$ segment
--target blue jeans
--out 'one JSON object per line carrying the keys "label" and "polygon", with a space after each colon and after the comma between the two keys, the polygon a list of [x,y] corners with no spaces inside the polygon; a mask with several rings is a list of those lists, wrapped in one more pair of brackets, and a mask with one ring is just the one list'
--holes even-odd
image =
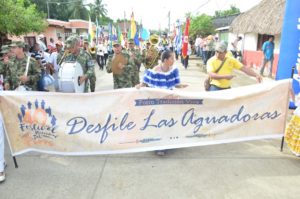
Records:
{"label": "blue jeans", "polygon": [[221,90],[230,89],[230,87],[226,88],[221,88],[214,85],[210,85],[209,91],[216,91]]}

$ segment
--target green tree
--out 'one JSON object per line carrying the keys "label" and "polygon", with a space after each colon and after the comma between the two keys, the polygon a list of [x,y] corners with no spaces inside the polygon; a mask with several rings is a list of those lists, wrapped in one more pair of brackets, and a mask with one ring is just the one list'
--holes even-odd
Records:
{"label": "green tree", "polygon": [[190,21],[190,27],[189,31],[190,37],[196,37],[197,34],[199,34],[203,36],[206,36],[214,33],[215,32],[214,28],[215,29],[212,22],[212,17],[205,14],[201,14],[203,15],[195,16],[191,16]]}
{"label": "green tree", "polygon": [[69,4],[69,15],[70,13],[69,18],[72,19],[79,19],[88,20],[89,18],[89,12],[85,6],[87,5],[84,5],[83,0],[82,0],[80,1],[79,1],[75,3]]}
{"label": "green tree", "polygon": [[223,10],[215,11],[215,16],[214,14],[215,19],[217,17],[222,17],[231,15],[238,14],[240,13],[240,9],[236,7],[233,5],[232,6],[231,4],[230,9],[227,10]]}
{"label": "green tree", "polygon": [[103,4],[102,0],[95,0],[94,4],[92,4],[92,3],[88,5],[90,7],[90,11],[91,19],[92,21],[96,21],[96,18],[99,22],[101,17],[105,17],[107,14],[106,4]]}
{"label": "green tree", "polygon": [[33,4],[28,3],[28,1],[24,0],[0,0],[0,32],[2,36],[8,34],[17,36],[31,32],[42,32],[46,26],[46,22],[44,19],[45,16],[41,13],[37,11],[36,6]]}

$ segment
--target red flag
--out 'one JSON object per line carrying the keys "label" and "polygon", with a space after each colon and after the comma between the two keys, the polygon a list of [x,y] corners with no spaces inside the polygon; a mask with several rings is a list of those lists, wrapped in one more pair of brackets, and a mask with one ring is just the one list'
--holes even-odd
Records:
{"label": "red flag", "polygon": [[185,30],[184,35],[183,42],[182,51],[182,55],[184,59],[187,55],[188,50],[188,46],[189,38],[188,40],[189,32],[190,20],[191,19],[187,18]]}

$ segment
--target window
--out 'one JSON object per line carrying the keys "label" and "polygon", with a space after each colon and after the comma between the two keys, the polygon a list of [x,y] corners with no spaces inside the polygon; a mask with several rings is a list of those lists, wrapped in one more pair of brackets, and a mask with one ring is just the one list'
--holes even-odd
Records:
{"label": "window", "polygon": [[36,42],[36,38],[34,37],[24,37],[24,42],[28,44],[29,44],[30,47],[34,46],[34,45]]}
{"label": "window", "polygon": [[261,35],[263,34],[258,34],[258,37],[257,50],[262,50],[262,46],[264,42],[268,40],[270,36],[274,36],[273,35],[269,35],[265,34]]}

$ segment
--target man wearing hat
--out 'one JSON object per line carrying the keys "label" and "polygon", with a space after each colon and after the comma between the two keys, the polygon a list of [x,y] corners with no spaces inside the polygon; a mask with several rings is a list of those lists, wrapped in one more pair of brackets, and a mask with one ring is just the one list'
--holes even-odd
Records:
{"label": "man wearing hat", "polygon": [[237,60],[229,56],[226,56],[227,50],[227,45],[224,41],[220,41],[216,46],[215,51],[215,56],[214,56],[208,60],[207,64],[207,68],[208,74],[211,79],[209,91],[214,91],[227,89],[231,88],[231,80],[236,76],[232,74],[234,69],[243,71],[245,73],[250,76],[255,77],[259,83],[262,82],[262,77],[254,72],[251,68],[245,66]]}
{"label": "man wearing hat", "polygon": [[[14,90],[20,86],[21,85],[25,86],[28,89],[35,91],[37,90],[37,83],[41,74],[41,70],[36,60],[26,55],[24,52],[25,43],[21,41],[17,41],[17,42],[11,44],[12,51],[15,55],[16,56],[13,62],[12,62],[8,65],[9,71],[5,79],[5,88],[9,89],[10,90]],[[28,64],[28,69],[27,66],[27,62]]]}
{"label": "man wearing hat", "polygon": [[[84,75],[80,77],[80,84],[84,83],[85,81],[85,87],[84,92],[88,92],[89,85],[88,84],[88,80],[90,80],[90,82],[93,82],[93,77],[95,78],[94,63],[92,59],[91,55],[88,54],[84,49],[80,48],[80,41],[79,37],[75,36],[70,36],[67,40],[65,46],[66,44],[66,50],[70,51],[69,52],[62,61],[62,62],[66,61],[67,62],[79,62],[83,70]],[[94,92],[94,88],[93,90],[91,89],[92,92]],[[96,80],[96,78],[95,80],[94,78],[94,83]]]}
{"label": "man wearing hat", "polygon": [[132,85],[134,86],[140,83],[139,76],[139,71],[142,61],[142,57],[140,51],[137,49],[135,49],[135,44],[133,39],[130,39],[128,43],[128,47],[127,52],[133,60],[134,62],[134,66],[132,72]]}
{"label": "man wearing hat", "polygon": [[150,40],[146,42],[146,48],[143,52],[143,63],[146,69],[151,69],[155,66],[158,65],[158,61],[160,57],[160,53],[156,46],[154,46],[158,43],[158,39],[159,39],[157,35],[151,35],[150,38]]}
{"label": "man wearing hat", "polygon": [[3,45],[1,48],[1,52],[0,52],[2,55],[0,63],[0,75],[2,75],[2,81],[4,80],[8,71],[8,66],[11,61],[10,58],[11,54],[12,55],[10,51],[10,47],[7,45]]}
{"label": "man wearing hat", "polygon": [[[93,60],[93,55],[92,55],[89,47],[89,43],[88,39],[84,39],[83,44],[83,48],[87,54],[89,54]],[[96,81],[96,77],[95,72],[92,77],[89,79],[90,83],[90,88],[91,92],[94,92],[95,91]]]}
{"label": "man wearing hat", "polygon": [[[134,62],[127,52],[122,51],[122,47],[120,43],[118,41],[114,41],[113,44],[113,48],[114,54],[110,55],[109,56],[108,61],[106,67],[107,72],[109,73],[113,73],[114,87],[114,89],[125,88],[129,88],[134,86],[136,86],[132,84],[132,76],[134,64]],[[114,71],[119,71],[121,72],[116,72]]]}
{"label": "man wearing hat", "polygon": [[41,33],[38,37],[38,39],[37,43],[39,44],[41,52],[42,51],[43,52],[47,50],[47,48],[44,42],[44,40],[45,36],[42,34]]}

